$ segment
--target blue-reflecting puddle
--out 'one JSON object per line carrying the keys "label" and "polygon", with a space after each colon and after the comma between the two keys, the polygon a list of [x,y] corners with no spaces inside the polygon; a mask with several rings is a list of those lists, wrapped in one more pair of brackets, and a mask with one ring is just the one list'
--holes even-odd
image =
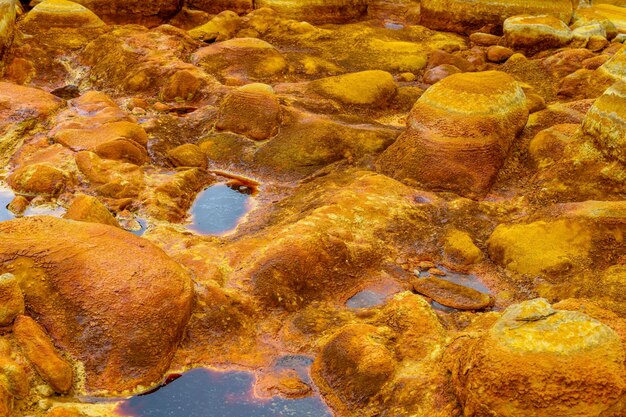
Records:
{"label": "blue-reflecting puddle", "polygon": [[[41,216],[46,215],[60,217],[65,213],[65,209],[62,207],[55,204],[54,201],[50,202],[44,200],[43,204],[38,204],[34,203],[28,206],[22,215],[25,216]],[[12,202],[15,197],[14,191],[7,187],[0,186],[0,221],[10,220],[16,218],[15,214],[8,210],[7,206]]]}
{"label": "blue-reflecting puddle", "polygon": [[253,392],[254,377],[252,373],[239,371],[222,372],[203,368],[197,368],[186,373],[172,382],[149,394],[133,397],[119,405],[119,411],[125,415],[136,417],[333,417],[328,408],[319,398],[315,396],[297,399],[288,399],[277,397],[266,399],[256,398]]}
{"label": "blue-reflecting puddle", "polygon": [[384,25],[386,29],[396,30],[400,30],[404,28],[404,25],[390,22],[388,22]]}
{"label": "blue-reflecting puddle", "polygon": [[0,188],[0,221],[4,221],[12,219],[15,217],[7,208],[8,204],[13,200],[14,196],[13,192],[9,190],[4,188]]}
{"label": "blue-reflecting puddle", "polygon": [[[473,289],[482,293],[490,294],[492,293],[479,279],[476,275],[458,273],[441,266],[437,266],[437,270],[438,268],[447,274],[444,276],[435,276],[438,278]],[[459,310],[442,305],[432,300],[431,304],[433,308],[443,311],[450,312],[460,311]],[[422,271],[419,275],[420,278],[424,278],[431,275],[426,271]]]}
{"label": "blue-reflecting puddle", "polygon": [[236,228],[240,221],[252,207],[252,196],[253,190],[248,186],[237,183],[238,184],[218,184],[211,186],[199,193],[191,208],[191,223],[188,227],[192,230],[202,234],[215,235],[223,234]]}

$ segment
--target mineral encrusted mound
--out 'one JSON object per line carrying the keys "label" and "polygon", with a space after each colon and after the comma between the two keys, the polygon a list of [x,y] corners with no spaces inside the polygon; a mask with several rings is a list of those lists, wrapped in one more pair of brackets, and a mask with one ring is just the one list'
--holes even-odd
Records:
{"label": "mineral encrusted mound", "polygon": [[565,45],[571,41],[572,37],[572,32],[565,22],[553,16],[542,15],[544,16],[516,16],[506,19],[503,26],[506,41],[508,45],[516,49],[521,49],[533,52],[545,49],[560,47]]}
{"label": "mineral encrusted mound", "polygon": [[406,132],[384,152],[378,162],[381,171],[401,181],[415,182],[434,190],[449,190],[468,197],[480,196],[487,193],[506,157],[511,143],[528,119],[528,113],[525,94],[519,84],[509,75],[496,71],[454,74],[437,83],[427,90],[415,104],[408,117]]}
{"label": "mineral encrusted mound", "polygon": [[169,18],[174,16],[179,8],[179,0],[153,0],[149,1],[135,0],[75,0],[74,2],[82,5],[91,10],[108,23],[114,23],[118,24],[129,23],[136,23],[151,26],[155,26],[166,21]]}
{"label": "mineral encrusted mound", "polygon": [[27,309],[46,329],[57,345],[84,364],[88,388],[119,391],[157,382],[169,365],[191,311],[193,291],[191,276],[161,250],[147,241],[114,227],[94,223],[78,222],[47,217],[30,217],[0,223],[0,270],[10,271],[18,278],[25,297]]}
{"label": "mineral encrusted mound", "polygon": [[462,33],[478,29],[486,25],[501,25],[505,19],[512,16],[525,14],[534,15],[548,15],[556,17],[564,22],[569,23],[573,12],[571,0],[477,0],[422,0],[421,5],[421,24],[432,29],[450,31]]}
{"label": "mineral encrusted mound", "polygon": [[344,23],[358,18],[365,14],[367,10],[367,0],[301,0],[297,1],[287,0],[256,0],[254,5],[258,8],[267,7],[274,9],[283,17],[300,20],[305,20],[311,23]]}
{"label": "mineral encrusted mound", "polygon": [[625,386],[624,375],[624,349],[617,333],[602,323],[579,312],[553,309],[545,299],[536,299],[509,307],[498,321],[480,338],[466,339],[457,365],[453,370],[452,379],[458,398],[463,405],[465,416],[520,417],[524,416],[549,417],[602,417],[623,415],[626,411],[620,401]]}
{"label": "mineral encrusted mound", "polygon": [[594,137],[599,149],[609,156],[622,162],[626,162],[626,82],[617,82],[611,87],[598,99],[594,103],[588,112],[582,126],[584,132]]}
{"label": "mineral encrusted mound", "polygon": [[0,0],[0,75],[2,72],[2,58],[6,49],[12,41],[16,15],[15,4],[12,0]]}

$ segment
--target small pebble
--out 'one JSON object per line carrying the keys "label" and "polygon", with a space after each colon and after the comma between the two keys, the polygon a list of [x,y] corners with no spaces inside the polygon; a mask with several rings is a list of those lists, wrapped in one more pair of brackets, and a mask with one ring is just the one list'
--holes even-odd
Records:
{"label": "small pebble", "polygon": [[445,272],[437,268],[430,268],[429,270],[428,268],[428,273],[432,275],[441,276],[445,276],[446,274]]}

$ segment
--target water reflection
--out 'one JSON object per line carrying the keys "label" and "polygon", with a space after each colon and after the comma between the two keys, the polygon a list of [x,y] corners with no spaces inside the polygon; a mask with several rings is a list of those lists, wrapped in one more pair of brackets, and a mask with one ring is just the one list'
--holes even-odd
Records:
{"label": "water reflection", "polygon": [[254,375],[249,372],[235,371],[223,372],[201,368],[197,368],[186,373],[172,382],[149,394],[133,397],[121,404],[119,410],[122,414],[137,417],[333,417],[328,408],[318,396],[296,399],[288,399],[277,397],[262,399],[255,397],[253,393]]}
{"label": "water reflection", "polygon": [[199,193],[191,209],[191,224],[187,227],[201,234],[216,235],[225,233],[234,229],[245,215],[252,207],[252,199],[251,195],[253,191],[250,187],[240,184],[216,184]]}

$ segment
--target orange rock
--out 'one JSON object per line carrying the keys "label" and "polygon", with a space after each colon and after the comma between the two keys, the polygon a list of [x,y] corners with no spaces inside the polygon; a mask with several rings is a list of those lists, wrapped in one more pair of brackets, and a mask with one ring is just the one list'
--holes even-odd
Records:
{"label": "orange rock", "polygon": [[192,100],[202,85],[201,79],[192,72],[188,70],[181,70],[174,73],[168,80],[166,84],[162,87],[160,96],[165,101],[184,100],[182,101]]}
{"label": "orange rock", "polygon": [[192,56],[192,63],[198,65],[207,71],[219,75],[223,78],[230,76],[240,77],[244,80],[262,80],[266,82],[268,78],[281,74],[287,69],[287,62],[277,49],[270,44],[262,40],[253,38],[237,38],[217,43],[197,50]]}
{"label": "orange rock", "polygon": [[331,23],[344,23],[358,18],[366,13],[367,9],[367,1],[363,0],[301,0],[297,2],[287,2],[280,0],[255,0],[255,8],[267,7],[277,11],[280,15],[290,19],[303,20],[314,24]]}
{"label": "orange rock", "polygon": [[482,46],[492,46],[497,45],[501,42],[502,38],[498,36],[487,33],[475,32],[469,36],[470,41],[477,45]]}
{"label": "orange rock", "polygon": [[463,72],[454,65],[444,64],[430,69],[425,72],[423,76],[423,82],[427,84],[434,84],[439,81],[453,74]]}
{"label": "orange rock", "polygon": [[593,106],[589,109],[582,126],[583,131],[592,137],[598,145],[602,153],[623,163],[626,161],[626,82],[617,82],[612,86],[606,90],[604,94],[594,102]]}
{"label": "orange rock", "polygon": [[14,334],[23,353],[34,366],[41,377],[52,387],[55,392],[63,394],[71,390],[73,383],[73,370],[70,364],[58,354],[52,342],[44,329],[31,318],[27,316],[21,315],[16,319],[13,329]]}
{"label": "orange rock", "polygon": [[503,26],[505,42],[514,49],[522,49],[531,52],[536,52],[547,49],[560,47],[569,43],[572,39],[572,32],[566,23],[558,17],[544,15],[538,16],[530,16],[525,15],[509,17],[505,20]]}
{"label": "orange rock", "polygon": [[164,22],[170,17],[174,16],[179,8],[179,2],[176,0],[156,0],[148,2],[137,0],[114,1],[104,0],[73,0],[76,2],[90,9],[106,22],[116,24],[132,23],[141,24],[148,26],[156,26]]}
{"label": "orange rock", "polygon": [[439,66],[445,64],[451,65],[456,67],[462,72],[471,72],[476,70],[473,64],[468,61],[462,57],[446,52],[442,50],[436,50],[430,55],[426,69],[431,69]]}
{"label": "orange rock", "polygon": [[45,163],[34,164],[23,166],[15,170],[7,179],[8,183],[15,192],[21,194],[29,196],[41,195],[46,196],[55,196],[61,193],[65,188],[68,182],[68,177],[64,172],[52,166]]}
{"label": "orange rock", "polygon": [[21,216],[24,212],[30,203],[30,201],[25,196],[17,195],[11,202],[7,207],[7,209],[17,216]]}
{"label": "orange rock", "polygon": [[93,128],[85,128],[73,129],[71,128],[59,130],[54,136],[55,141],[76,151],[85,150],[92,150],[99,146],[115,140],[119,138],[125,138],[131,140],[144,147],[147,143],[147,135],[143,128],[136,124],[128,121],[117,121],[119,122],[106,123]]}
{"label": "orange rock", "polygon": [[0,357],[0,380],[6,383],[6,387],[10,393],[12,395],[18,399],[23,399],[28,396],[30,389],[30,382],[28,373],[23,365],[7,357]]}
{"label": "orange rock", "polygon": [[487,50],[487,59],[492,62],[500,63],[505,61],[509,59],[515,52],[509,48],[503,46],[496,45],[490,46]]}
{"label": "orange rock", "polygon": [[63,217],[72,220],[104,224],[116,227],[120,225],[110,212],[97,198],[79,193],[72,201]]}
{"label": "orange rock", "polygon": [[142,165],[148,162],[149,158],[146,149],[135,142],[131,140],[123,138],[119,138],[97,145],[93,150],[100,158],[127,162],[138,165]]}
{"label": "orange rock", "polygon": [[416,292],[424,295],[445,306],[461,310],[480,310],[492,306],[495,300],[488,295],[467,287],[450,282],[443,279],[435,278],[420,278],[411,280]]}
{"label": "orange rock", "polygon": [[10,417],[12,416],[13,400],[12,396],[4,385],[4,384],[0,382],[0,415]]}
{"label": "orange rock", "polygon": [[51,28],[78,29],[86,29],[105,26],[105,24],[97,15],[87,8],[75,2],[64,0],[44,0],[36,5],[25,17],[21,23],[21,28],[29,33],[40,31],[45,31]]}
{"label": "orange rock", "polygon": [[14,275],[8,273],[0,275],[0,326],[7,326],[11,324],[17,315],[23,314],[25,306],[24,303],[24,297],[20,288],[18,281]]}
{"label": "orange rock", "polygon": [[394,352],[387,347],[388,342],[378,328],[368,325],[349,325],[338,331],[322,348],[314,363],[312,372],[316,382],[323,392],[332,391],[348,409],[364,405],[373,397],[380,392],[384,384],[393,377],[397,365]]}
{"label": "orange rock", "polygon": [[84,414],[76,410],[71,408],[61,407],[55,407],[44,416],[46,417],[84,417]]}
{"label": "orange rock", "polygon": [[221,12],[225,10],[230,10],[240,14],[252,11],[254,7],[253,0],[187,0],[186,3],[190,7],[208,12],[214,14]]}
{"label": "orange rock", "polygon": [[226,96],[220,106],[220,110],[216,127],[221,130],[226,130],[241,134],[255,140],[264,140],[269,138],[277,133],[281,119],[281,108],[278,99],[273,93],[245,88],[240,88]]}
{"label": "orange rock", "polygon": [[278,372],[265,374],[264,373],[256,385],[256,389],[269,396],[281,395],[288,398],[300,398],[309,395],[312,391],[311,387],[300,378],[297,372],[291,369],[285,369]]}
{"label": "orange rock", "polygon": [[37,118],[42,119],[50,115],[64,104],[62,100],[42,90],[35,88],[20,86],[5,82],[0,82],[0,101],[3,105],[0,109],[0,130],[6,126],[6,120],[22,120],[32,118]]}
{"label": "orange rock", "polygon": [[0,72],[3,70],[2,65],[2,59],[5,52],[8,48],[13,40],[16,15],[16,8],[14,2],[3,2],[0,6]]}
{"label": "orange rock", "polygon": [[95,191],[99,194],[105,197],[116,198],[126,198],[138,196],[145,187],[145,183],[143,171],[136,165],[119,161],[102,159],[94,153],[86,151],[82,151],[77,153],[75,157],[76,164],[79,170],[86,178],[91,183],[96,186]]}
{"label": "orange rock", "polygon": [[435,84],[427,90],[415,104],[408,118],[406,132],[382,154],[378,161],[378,166],[381,171],[401,181],[413,180],[431,189],[452,191],[465,196],[479,196],[487,193],[503,163],[511,143],[527,122],[528,112],[525,95],[518,83],[509,75],[494,71],[454,74]]}
{"label": "orange rock", "polygon": [[207,157],[198,145],[191,144],[184,144],[168,151],[167,154],[169,158],[176,167],[194,167],[207,168]]}
{"label": "orange rock", "polygon": [[[193,295],[193,285],[188,273],[159,249],[146,240],[111,226],[46,217],[28,217],[0,223],[0,265],[15,274],[23,284],[26,302],[58,346],[83,363],[86,375],[87,389],[120,391],[158,382],[167,368],[177,347],[190,314]],[[23,331],[20,337],[28,342],[32,331],[29,319],[20,319]],[[63,391],[68,385],[60,382],[57,387]],[[38,354],[33,347],[33,356]]]}
{"label": "orange rock", "polygon": [[618,335],[612,329],[580,312],[555,310],[544,299],[536,299],[509,307],[498,321],[479,337],[461,338],[456,342],[461,345],[452,370],[452,382],[460,402],[464,406],[464,416],[484,416],[486,412],[495,416],[580,417],[621,416],[626,411],[623,404],[624,376],[624,349]]}
{"label": "orange rock", "polygon": [[556,17],[567,23],[570,21],[573,9],[571,0],[509,0],[505,1],[499,0],[422,0],[421,5],[421,24],[432,29],[462,33],[478,29],[487,25],[500,26],[506,18],[517,15],[527,14],[532,15],[548,15]]}

